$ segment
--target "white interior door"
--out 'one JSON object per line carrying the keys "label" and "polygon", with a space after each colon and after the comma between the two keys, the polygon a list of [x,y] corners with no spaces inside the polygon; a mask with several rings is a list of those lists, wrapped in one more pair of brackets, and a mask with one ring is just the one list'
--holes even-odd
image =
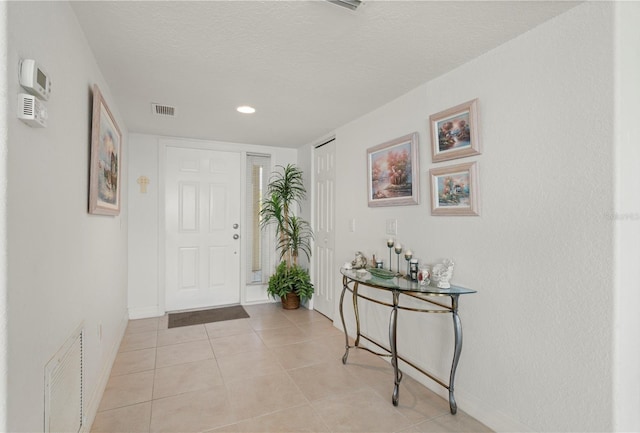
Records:
{"label": "white interior door", "polygon": [[165,191],[166,217],[166,310],[170,311],[240,303],[240,214],[241,155],[237,153],[185,148],[167,147]]}
{"label": "white interior door", "polygon": [[315,178],[314,182],[315,214],[315,250],[313,255],[315,262],[316,280],[313,302],[314,309],[333,320],[335,299],[335,290],[334,283],[337,270],[334,263],[335,199],[335,142],[332,141],[314,150],[314,164]]}

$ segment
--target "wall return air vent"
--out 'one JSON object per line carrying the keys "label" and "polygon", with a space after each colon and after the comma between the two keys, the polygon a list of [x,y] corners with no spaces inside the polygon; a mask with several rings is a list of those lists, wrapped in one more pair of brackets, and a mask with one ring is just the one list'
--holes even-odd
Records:
{"label": "wall return air vent", "polygon": [[176,115],[176,108],[172,106],[165,105],[161,104],[153,103],[151,104],[152,108],[152,112],[154,115],[166,117],[175,117]]}
{"label": "wall return air vent", "polygon": [[45,394],[44,433],[67,432],[81,432],[86,423],[84,405],[84,328],[81,326],[72,334],[47,364],[45,368]]}

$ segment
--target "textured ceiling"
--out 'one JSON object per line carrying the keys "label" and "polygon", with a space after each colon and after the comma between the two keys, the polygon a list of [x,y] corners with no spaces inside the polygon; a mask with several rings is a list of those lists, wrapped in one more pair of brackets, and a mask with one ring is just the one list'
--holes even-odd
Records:
{"label": "textured ceiling", "polygon": [[[476,57],[574,6],[573,2],[439,1],[368,1],[354,12],[326,1],[293,1],[247,1],[71,2],[129,131],[134,132],[276,146],[296,147],[310,142],[420,85]],[[176,106],[177,118],[154,117],[150,103]],[[241,115],[234,108],[247,104],[258,109],[254,115]]]}

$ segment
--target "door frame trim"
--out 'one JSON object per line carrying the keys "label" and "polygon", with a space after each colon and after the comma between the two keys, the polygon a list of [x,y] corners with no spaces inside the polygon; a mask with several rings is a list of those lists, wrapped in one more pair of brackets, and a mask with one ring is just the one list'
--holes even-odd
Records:
{"label": "door frame trim", "polygon": [[[336,133],[332,133],[315,142],[317,144],[312,145],[310,155],[311,159],[310,163],[311,171],[310,183],[311,187],[310,212],[311,218],[310,218],[312,227],[317,227],[318,222],[316,216],[316,188],[316,153],[318,149],[336,140]],[[317,281],[319,271],[316,268],[314,260],[310,260],[310,274],[313,281]],[[335,301],[332,316],[328,318],[333,321],[336,314],[336,306]],[[314,308],[313,297],[309,303],[309,308],[313,310]],[[315,239],[313,247],[315,250]],[[335,236],[334,238],[334,246],[335,244]]]}
{"label": "door frame trim", "polygon": [[[158,290],[158,315],[166,314],[166,277],[165,273],[166,257],[166,217],[165,213],[166,175],[166,151],[167,147],[220,151],[240,153],[241,157],[240,220],[241,227],[246,227],[246,168],[247,154],[256,153],[271,156],[271,171],[279,164],[285,163],[291,159],[283,156],[282,152],[290,149],[274,148],[258,145],[233,143],[205,140],[169,137],[157,137],[158,165],[158,234],[157,272]],[[247,305],[246,260],[246,248],[240,248],[240,304]],[[242,228],[240,234],[246,238]]]}
{"label": "door frame trim", "polygon": [[158,268],[158,304],[159,312],[166,313],[166,223],[166,208],[165,204],[166,188],[166,153],[167,145],[163,139],[158,139],[158,189],[159,187],[158,196]]}
{"label": "door frame trim", "polygon": [[[315,199],[316,191],[315,192],[316,171],[315,156],[317,149],[327,144],[336,140],[336,135],[334,131],[317,140],[315,143],[311,144],[310,155],[310,162],[309,166],[311,167],[310,180],[310,197],[309,201],[310,205],[310,219],[311,227],[317,227]],[[312,259],[309,264],[310,276],[313,281],[317,281],[318,271],[315,265],[315,261]],[[310,310],[314,310],[314,300],[313,296],[307,305]],[[312,241],[312,251],[315,250],[315,238]],[[333,320],[333,316],[329,319]]]}
{"label": "door frame trim", "polygon": [[[158,171],[159,179],[158,184],[159,188],[158,201],[158,310],[163,314],[167,312],[166,305],[166,185],[167,148],[173,148],[203,150],[236,153],[240,155],[240,230],[241,239],[244,239],[244,229],[246,221],[245,191],[246,181],[246,150],[233,149],[224,144],[213,142],[184,139],[158,138]],[[246,297],[245,250],[241,245],[240,252],[239,282],[240,286],[240,304],[244,304]]]}

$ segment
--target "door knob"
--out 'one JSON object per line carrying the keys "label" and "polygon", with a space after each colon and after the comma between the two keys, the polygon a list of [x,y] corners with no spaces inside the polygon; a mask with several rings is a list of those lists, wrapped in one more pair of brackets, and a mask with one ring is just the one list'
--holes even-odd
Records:
{"label": "door knob", "polygon": [[234,225],[233,223],[233,228],[236,229],[238,229],[239,225],[240,224],[235,223]]}
{"label": "door knob", "polygon": [[238,234],[234,234],[233,237],[233,239],[237,239],[235,240],[239,239],[239,235]]}

